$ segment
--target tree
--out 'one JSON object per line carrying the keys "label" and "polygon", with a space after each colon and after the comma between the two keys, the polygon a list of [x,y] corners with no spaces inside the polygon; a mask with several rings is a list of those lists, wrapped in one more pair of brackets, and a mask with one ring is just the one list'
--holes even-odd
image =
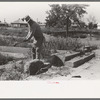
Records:
{"label": "tree", "polygon": [[98,26],[96,25],[98,24],[93,24],[95,25],[93,26],[96,30]]}
{"label": "tree", "polygon": [[97,28],[97,22],[95,16],[90,15],[88,19],[87,17],[88,24],[88,27],[90,30],[89,29],[90,33],[90,40],[92,40],[92,30],[90,29],[94,29]]}
{"label": "tree", "polygon": [[89,18],[87,18],[88,23],[96,24],[97,22],[96,18],[94,17],[96,16],[89,15]]}
{"label": "tree", "polygon": [[60,27],[64,27],[66,24],[66,37],[68,34],[68,29],[71,24],[71,21],[76,22],[78,22],[80,25],[80,21],[84,14],[86,14],[86,7],[89,5],[79,4],[69,4],[65,5],[67,4],[62,4],[61,6],[58,4],[54,4],[49,6],[52,7],[50,8],[52,9],[46,12],[48,15],[46,18],[46,25],[49,26],[53,27],[58,25],[59,26],[58,24],[60,24]]}
{"label": "tree", "polygon": [[93,23],[91,22],[89,23],[88,24],[89,29],[93,29]]}
{"label": "tree", "polygon": [[97,28],[97,21],[95,17],[95,16],[90,15],[88,19],[87,17],[88,25],[89,29],[92,29]]}

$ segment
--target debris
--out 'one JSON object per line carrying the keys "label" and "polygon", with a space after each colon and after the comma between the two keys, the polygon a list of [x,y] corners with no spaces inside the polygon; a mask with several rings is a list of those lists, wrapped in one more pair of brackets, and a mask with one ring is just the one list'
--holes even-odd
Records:
{"label": "debris", "polygon": [[79,75],[77,76],[72,76],[72,78],[81,78],[81,76]]}

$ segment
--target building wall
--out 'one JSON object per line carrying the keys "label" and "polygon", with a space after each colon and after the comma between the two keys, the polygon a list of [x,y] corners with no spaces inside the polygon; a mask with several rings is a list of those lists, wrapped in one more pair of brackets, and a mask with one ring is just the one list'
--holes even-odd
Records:
{"label": "building wall", "polygon": [[100,25],[97,25],[97,29],[100,29]]}
{"label": "building wall", "polygon": [[26,24],[20,24],[20,27],[28,27],[28,25]]}
{"label": "building wall", "polygon": [[41,29],[45,28],[45,25],[40,25]]}
{"label": "building wall", "polygon": [[25,24],[14,24],[16,23],[10,25],[13,27],[27,27],[29,25]]}
{"label": "building wall", "polygon": [[7,24],[0,24],[0,28],[1,27],[9,26]]}

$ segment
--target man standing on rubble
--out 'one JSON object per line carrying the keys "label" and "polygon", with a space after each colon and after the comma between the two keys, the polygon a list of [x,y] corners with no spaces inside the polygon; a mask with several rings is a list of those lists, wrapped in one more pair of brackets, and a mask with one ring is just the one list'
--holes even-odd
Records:
{"label": "man standing on rubble", "polygon": [[25,19],[26,21],[27,22],[29,27],[29,31],[24,41],[22,42],[26,42],[29,41],[32,37],[33,39],[33,46],[32,44],[33,48],[32,46],[33,59],[40,59],[40,54],[42,49],[42,45],[44,40],[44,37],[40,27],[36,22],[32,20],[30,16],[27,16],[21,19],[24,21]]}

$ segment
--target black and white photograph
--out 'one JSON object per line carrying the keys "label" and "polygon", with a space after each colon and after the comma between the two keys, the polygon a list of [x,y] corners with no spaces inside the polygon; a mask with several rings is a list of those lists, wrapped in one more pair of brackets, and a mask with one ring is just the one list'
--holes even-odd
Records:
{"label": "black and white photograph", "polygon": [[66,81],[75,80],[100,80],[100,2],[0,2],[0,80],[3,81],[42,81],[46,80],[45,81],[49,80],[50,82],[54,82],[55,84],[59,84],[59,81],[52,81],[55,80],[62,80]]}

